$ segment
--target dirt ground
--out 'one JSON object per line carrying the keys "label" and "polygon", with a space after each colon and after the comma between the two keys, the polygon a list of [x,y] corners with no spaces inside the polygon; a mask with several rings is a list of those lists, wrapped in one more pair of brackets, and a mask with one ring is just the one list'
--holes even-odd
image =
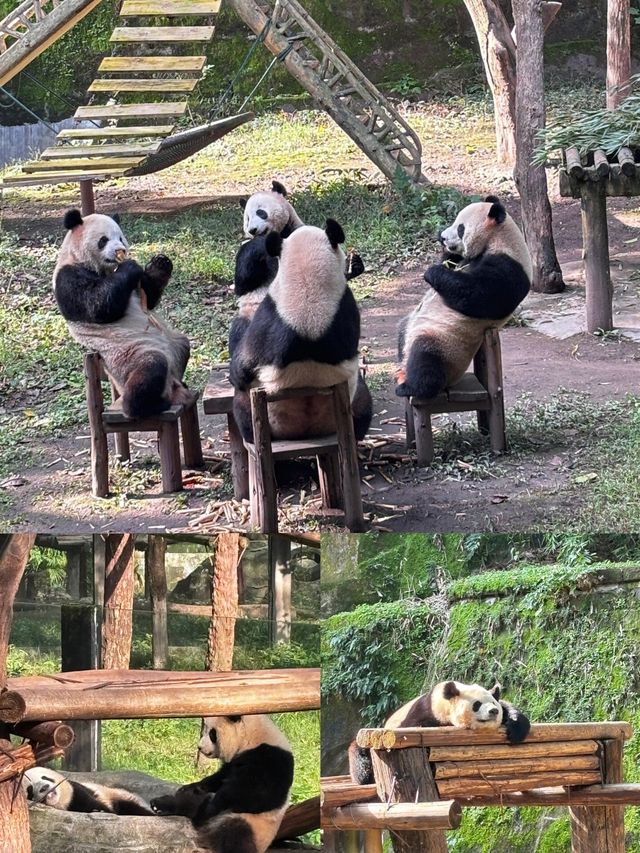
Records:
{"label": "dirt ground", "polygon": [[[573,499],[566,486],[572,475],[571,449],[541,453],[527,461],[504,455],[487,478],[477,479],[416,468],[412,462],[385,467],[382,454],[403,454],[403,404],[393,393],[392,375],[398,321],[421,299],[423,262],[418,269],[397,271],[362,304],[363,346],[367,347],[376,413],[371,436],[386,436],[390,443],[372,455],[375,465],[363,468],[363,498],[370,523],[383,529],[439,531],[522,530],[551,526],[559,508],[567,510]],[[134,436],[134,466],[139,472],[129,493],[101,502],[89,496],[88,431],[48,442],[41,464],[0,484],[12,499],[5,509],[0,502],[0,522],[18,529],[64,532],[112,529],[142,531],[185,528],[205,516],[211,530],[246,519],[246,509],[221,507],[219,486],[228,466],[220,461],[226,449],[223,420],[200,415],[209,465],[207,474],[190,477],[185,492],[176,496],[161,496],[156,462],[141,466],[140,461],[154,455],[152,436]],[[607,401],[638,393],[640,346],[630,338],[604,340],[570,328],[554,329],[554,322],[573,313],[579,320],[584,314],[579,202],[556,198],[554,177],[550,179],[557,251],[568,283],[567,293],[557,296],[530,295],[523,308],[526,326],[511,326],[502,333],[506,410],[525,394],[542,401],[562,389],[584,392],[594,401]],[[635,245],[640,219],[635,199],[609,201],[609,231],[616,304],[626,321],[623,325],[633,327],[639,287],[637,277],[640,261]],[[212,201],[212,188],[198,182],[185,193],[183,187],[172,186],[166,177],[134,179],[126,199],[109,187],[98,192],[99,208],[163,214]],[[473,159],[425,151],[425,161],[439,164],[425,172],[433,182],[454,184],[467,192],[495,192],[508,199],[515,191],[510,176],[493,162],[491,152],[477,152]],[[302,514],[294,508],[303,488],[305,501],[315,498],[304,476],[290,492],[282,527],[314,527],[335,523],[335,519],[314,514],[312,502]],[[4,208],[4,225],[17,231],[46,225],[60,214],[54,201],[51,210],[40,210],[37,223],[23,206]],[[295,187],[295,176],[281,175],[285,182]],[[230,195],[245,190],[234,186],[225,189]],[[363,462],[371,456],[370,448],[363,448]],[[213,500],[215,513],[205,512]],[[444,419],[434,421],[436,433]],[[554,338],[539,329],[564,336]]]}

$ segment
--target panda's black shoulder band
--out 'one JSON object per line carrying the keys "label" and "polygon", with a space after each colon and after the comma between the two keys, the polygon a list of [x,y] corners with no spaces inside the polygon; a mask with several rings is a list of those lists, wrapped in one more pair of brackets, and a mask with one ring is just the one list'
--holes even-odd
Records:
{"label": "panda's black shoulder band", "polygon": [[281,253],[283,240],[280,234],[276,232],[272,232],[265,238],[265,250],[270,257],[279,257]]}
{"label": "panda's black shoulder band", "polygon": [[343,230],[339,223],[332,219],[326,219],[325,232],[334,250],[340,244],[345,243],[345,235]]}
{"label": "panda's black shoulder band", "polygon": [[65,229],[72,230],[78,226],[83,224],[83,221],[81,213],[78,209],[71,209],[65,213],[63,222]]}

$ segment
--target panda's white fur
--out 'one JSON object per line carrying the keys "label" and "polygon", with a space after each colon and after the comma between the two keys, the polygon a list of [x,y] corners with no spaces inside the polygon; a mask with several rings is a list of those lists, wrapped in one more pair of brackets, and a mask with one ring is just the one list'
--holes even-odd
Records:
{"label": "panda's white fur", "polygon": [[173,404],[192,402],[193,396],[182,381],[190,350],[187,337],[172,329],[153,311],[171,275],[172,265],[167,257],[157,256],[143,269],[134,261],[128,259],[128,243],[116,220],[101,214],[91,214],[83,219],[78,211],[72,210],[65,217],[65,226],[69,229],[62,244],[53,276],[54,294],[73,338],[88,349],[96,351],[102,356],[107,371],[123,399],[123,411],[131,417],[143,417],[157,414]]}
{"label": "panda's white fur", "polygon": [[47,805],[60,810],[86,812],[101,811],[123,815],[153,815],[150,805],[137,795],[124,789],[109,787],[88,781],[79,782],[75,780],[70,780],[56,771],[45,767],[34,767],[25,771],[21,781],[29,799],[36,803]]}
{"label": "panda's white fur", "polygon": [[[364,382],[359,376],[358,348],[360,331],[359,310],[345,278],[345,256],[340,244],[344,242],[344,234],[340,226],[331,219],[324,230],[309,225],[296,229],[284,242],[276,233],[267,236],[267,251],[280,258],[277,274],[236,350],[232,353],[231,380],[236,390],[234,409],[239,427],[246,439],[252,438],[249,398],[250,387],[261,386],[271,393],[302,387],[324,387],[348,381],[357,437],[362,438],[371,420],[371,398]],[[326,397],[318,396],[269,403],[269,421],[273,437],[297,439],[330,434],[335,430],[333,407],[327,406]]]}
{"label": "panda's white fur", "polygon": [[444,263],[433,265],[425,273],[424,278],[429,286],[420,304],[401,324],[399,338],[399,364],[396,393],[400,396],[433,397],[461,379],[479,348],[487,329],[502,327],[528,292],[532,277],[532,263],[524,238],[519,228],[496,198],[491,195],[486,201],[470,204],[459,212],[453,224],[443,231],[440,238],[448,258]]}
{"label": "panda's white fur", "polygon": [[158,798],[152,801],[152,807],[157,813],[182,814],[190,818],[199,832],[200,842],[214,853],[264,853],[275,838],[289,803],[289,795],[293,777],[293,758],[290,745],[286,737],[266,715],[205,718],[204,732],[197,748],[207,758],[219,758],[223,763],[218,773],[197,783],[181,787],[174,796]]}

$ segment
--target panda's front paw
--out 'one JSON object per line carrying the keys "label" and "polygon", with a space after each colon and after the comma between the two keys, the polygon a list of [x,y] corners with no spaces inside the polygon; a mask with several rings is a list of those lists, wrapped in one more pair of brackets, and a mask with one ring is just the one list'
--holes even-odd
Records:
{"label": "panda's front paw", "polygon": [[154,813],[161,815],[170,815],[175,814],[176,803],[174,795],[166,795],[155,798],[150,801],[150,806]]}
{"label": "panda's front paw", "polygon": [[413,396],[413,393],[410,389],[405,382],[396,385],[395,392],[396,396],[403,397],[409,397]]}
{"label": "panda's front paw", "polygon": [[347,257],[345,275],[348,281],[359,276],[365,272],[365,265],[360,255],[352,250]]}
{"label": "panda's front paw", "polygon": [[433,287],[435,287],[438,281],[443,268],[441,264],[438,264],[429,266],[424,274],[424,280]]}
{"label": "panda's front paw", "polygon": [[135,261],[131,259],[127,259],[118,266],[117,273],[121,280],[124,279],[129,284],[132,290],[139,285],[143,272],[141,266]]}
{"label": "panda's front paw", "polygon": [[173,263],[167,256],[160,254],[153,257],[146,266],[145,271],[149,274],[168,278],[171,276],[173,269]]}

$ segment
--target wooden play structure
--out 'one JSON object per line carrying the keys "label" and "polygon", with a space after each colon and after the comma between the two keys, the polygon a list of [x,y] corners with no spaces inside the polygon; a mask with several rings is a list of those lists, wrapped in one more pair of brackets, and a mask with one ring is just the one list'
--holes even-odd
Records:
{"label": "wooden play structure", "polygon": [[408,398],[405,405],[406,435],[407,449],[415,443],[418,467],[427,467],[433,462],[434,450],[431,416],[444,413],[476,411],[479,432],[489,435],[492,452],[504,452],[506,448],[506,436],[501,349],[499,331],[490,329],[485,335],[483,342],[473,361],[473,369],[465,374],[461,380],[432,399]]}
{"label": "wooden play structure", "polygon": [[[183,53],[186,45],[211,42],[221,0],[124,0],[119,11],[120,19],[110,38],[116,53],[103,59],[90,89],[92,104],[77,108],[74,118],[86,126],[60,131],[55,145],[45,150],[39,159],[25,164],[21,173],[4,178],[4,186],[23,186],[80,181],[84,213],[94,212],[92,180],[147,174],[179,162],[253,117],[253,113],[244,113],[171,135],[187,109],[187,98],[197,84],[205,66],[206,56]],[[387,177],[392,178],[400,167],[415,181],[421,181],[421,146],[416,133],[296,0],[227,0],[231,7]],[[55,0],[28,0],[0,23],[0,87],[96,6],[100,0]],[[174,19],[190,18],[189,26],[174,25]],[[107,104],[93,104],[94,97],[107,99]],[[157,18],[169,20],[169,25],[157,26]]]}
{"label": "wooden play structure", "polygon": [[[364,853],[379,853],[382,849],[381,832],[389,829],[395,852],[410,853],[447,853],[446,833],[459,827],[462,807],[511,806],[569,806],[573,853],[624,853],[624,805],[640,805],[640,784],[623,784],[623,744],[633,734],[627,722],[596,723],[536,724],[523,744],[509,744],[502,732],[482,732],[453,728],[362,729],[357,736],[358,745],[372,749],[375,785],[355,786],[348,777],[330,777],[322,780],[322,821],[328,851],[339,849],[337,833],[364,831]],[[360,849],[356,840],[349,849]]]}
{"label": "wooden play structure", "polygon": [[634,197],[640,195],[640,151],[622,147],[611,158],[601,149],[591,151],[582,158],[577,148],[566,149],[563,153],[563,163],[560,173],[560,196],[580,199],[581,204],[586,295],[587,327],[589,332],[613,330],[612,303],[613,291],[610,274],[610,263],[606,197]]}

